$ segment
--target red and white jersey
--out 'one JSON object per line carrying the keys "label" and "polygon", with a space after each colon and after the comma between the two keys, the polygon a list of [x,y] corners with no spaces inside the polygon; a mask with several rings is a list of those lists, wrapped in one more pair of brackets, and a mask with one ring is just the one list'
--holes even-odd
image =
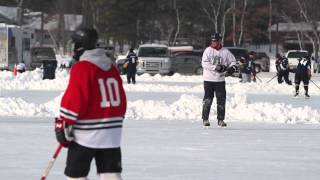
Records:
{"label": "red and white jersey", "polygon": [[105,56],[105,51],[102,49],[86,50],[80,58],[80,61],[71,68],[69,83],[61,102],[60,112],[60,116],[65,122],[73,125],[75,140],[78,144],[88,147],[95,148],[111,148],[120,147],[123,120],[126,110],[126,96],[122,85],[122,81],[118,71],[109,58]]}

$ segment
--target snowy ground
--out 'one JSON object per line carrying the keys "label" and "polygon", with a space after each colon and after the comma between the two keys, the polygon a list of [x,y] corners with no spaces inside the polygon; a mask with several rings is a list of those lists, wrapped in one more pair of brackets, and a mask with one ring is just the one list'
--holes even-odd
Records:
{"label": "snowy ground", "polygon": [[[177,74],[173,76],[151,76],[147,75],[137,76],[137,85],[129,85],[124,83],[128,98],[128,107],[125,126],[123,130],[123,179],[133,180],[168,179],[172,180],[217,179],[230,180],[237,179],[291,179],[320,179],[320,130],[320,104],[320,90],[311,83],[310,88],[311,99],[305,99],[301,89],[301,95],[297,98],[292,98],[293,86],[279,85],[275,79],[266,83],[275,73],[263,73],[258,75],[263,82],[244,84],[239,83],[239,79],[233,78],[227,78],[227,109],[226,120],[229,128],[221,129],[215,126],[215,107],[211,112],[211,121],[214,125],[212,129],[202,129],[201,124],[201,104],[203,93],[202,81],[201,76],[184,76]],[[57,145],[53,131],[53,117],[58,114],[58,110],[60,99],[68,81],[68,72],[64,70],[58,70],[55,80],[41,80],[41,70],[20,74],[14,78],[11,72],[0,72],[1,95],[0,100],[0,144],[1,148],[0,153],[0,171],[1,179],[19,180],[24,179],[39,179]],[[64,179],[63,173],[66,151],[64,148],[47,179]],[[97,180],[93,164],[90,178]],[[320,77],[315,75],[312,80],[320,86]]]}

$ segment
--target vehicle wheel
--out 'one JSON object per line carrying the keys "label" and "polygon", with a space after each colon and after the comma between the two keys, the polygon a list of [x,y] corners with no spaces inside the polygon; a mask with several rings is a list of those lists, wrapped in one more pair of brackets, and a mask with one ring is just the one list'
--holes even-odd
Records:
{"label": "vehicle wheel", "polygon": [[202,75],[203,73],[203,68],[202,67],[198,67],[197,69],[196,67],[195,74],[198,75]]}
{"label": "vehicle wheel", "polygon": [[174,71],[171,71],[166,75],[171,76],[174,74]]}
{"label": "vehicle wheel", "polygon": [[269,66],[266,70],[266,72],[270,72],[270,68]]}

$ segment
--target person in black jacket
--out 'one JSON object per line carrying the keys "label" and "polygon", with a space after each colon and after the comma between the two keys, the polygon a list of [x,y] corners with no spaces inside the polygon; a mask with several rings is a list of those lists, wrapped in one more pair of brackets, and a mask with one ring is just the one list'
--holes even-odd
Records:
{"label": "person in black jacket", "polygon": [[135,52],[134,54],[133,48],[131,48],[128,55],[127,56],[127,60],[125,62],[126,65],[125,65],[127,69],[127,81],[129,85],[131,82],[131,80],[134,85],[136,82],[135,75],[136,77],[136,67],[138,63],[138,58],[136,54]]}
{"label": "person in black jacket", "polygon": [[248,56],[244,57],[241,57],[240,59],[241,67],[240,65],[241,76],[242,80],[241,81],[242,83],[251,82],[251,74],[253,74],[253,63],[252,59],[248,58],[250,57]]}
{"label": "person in black jacket", "polygon": [[292,83],[289,79],[289,70],[288,59],[286,57],[282,56],[278,53],[276,55],[276,63],[275,61],[277,73],[278,79],[278,83],[280,84],[284,81],[282,80],[284,77],[285,82],[289,85],[292,85]]}
{"label": "person in black jacket", "polygon": [[249,64],[250,66],[253,79],[252,78],[253,82],[256,82],[256,75],[257,73],[255,68],[256,64],[255,63],[256,57],[256,53],[254,51],[250,51],[248,55],[249,59]]}
{"label": "person in black jacket", "polygon": [[309,58],[307,57],[303,57],[305,58],[300,58],[297,67],[295,74],[295,86],[296,92],[294,96],[298,96],[299,94],[299,86],[301,82],[302,81],[304,85],[306,99],[310,97],[308,93],[308,86],[311,76],[311,63]]}

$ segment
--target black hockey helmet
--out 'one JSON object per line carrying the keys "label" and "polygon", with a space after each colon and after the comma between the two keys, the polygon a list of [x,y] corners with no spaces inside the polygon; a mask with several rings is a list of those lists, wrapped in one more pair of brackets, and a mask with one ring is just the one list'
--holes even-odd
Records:
{"label": "black hockey helmet", "polygon": [[75,31],[74,32],[71,37],[72,39],[72,41],[75,45],[74,50],[80,49],[83,50],[88,50],[95,49],[97,44],[98,36],[98,34],[96,30],[92,28],[80,28]]}
{"label": "black hockey helmet", "polygon": [[256,55],[256,52],[255,51],[251,51],[250,50],[249,55]]}
{"label": "black hockey helmet", "polygon": [[211,40],[213,40],[220,41],[222,38],[220,33],[213,33],[211,36]]}

